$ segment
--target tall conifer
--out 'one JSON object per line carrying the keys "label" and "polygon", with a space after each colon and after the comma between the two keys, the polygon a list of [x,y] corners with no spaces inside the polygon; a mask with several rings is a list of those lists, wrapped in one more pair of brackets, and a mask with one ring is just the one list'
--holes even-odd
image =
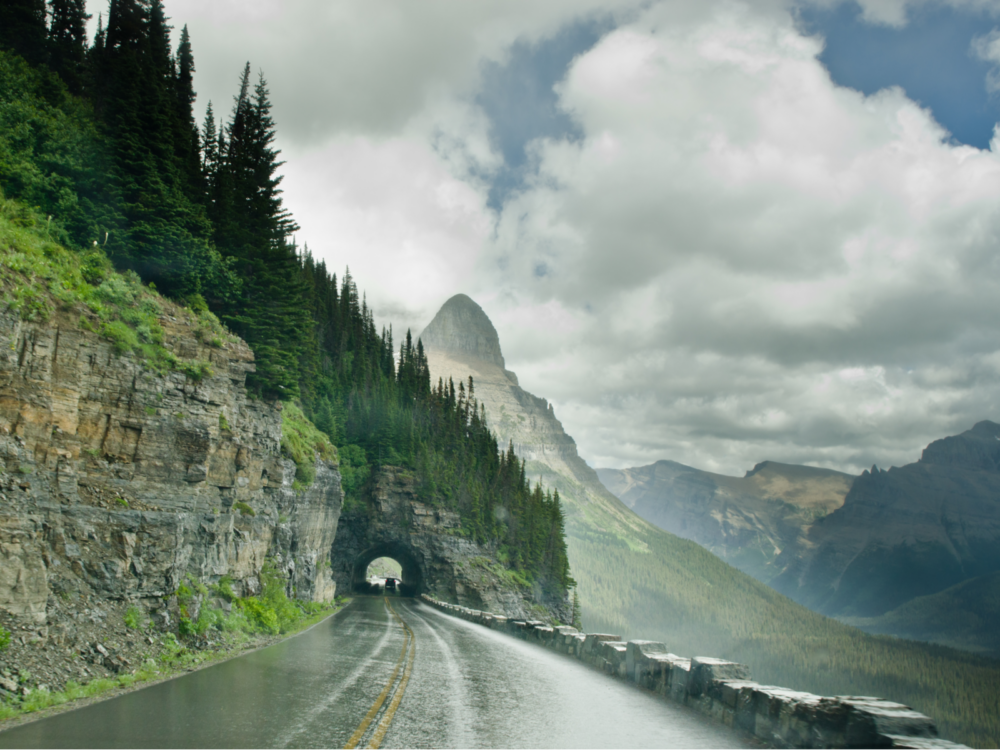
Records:
{"label": "tall conifer", "polygon": [[50,67],[61,76],[72,93],[80,94],[83,90],[85,61],[87,49],[86,22],[91,16],[86,13],[85,0],[50,0],[50,22],[48,40]]}
{"label": "tall conifer", "polygon": [[46,61],[47,44],[46,9],[45,0],[3,0],[0,4],[0,46],[18,53],[30,63],[39,64]]}

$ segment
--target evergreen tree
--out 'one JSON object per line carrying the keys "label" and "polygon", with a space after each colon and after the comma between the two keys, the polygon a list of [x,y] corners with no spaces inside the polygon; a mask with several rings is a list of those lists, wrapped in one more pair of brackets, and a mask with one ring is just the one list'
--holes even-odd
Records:
{"label": "evergreen tree", "polygon": [[[194,60],[188,29],[185,24],[182,30],[176,58],[176,79],[174,83],[175,96],[175,129],[174,138],[176,157],[181,170],[188,195],[194,198],[201,198],[205,191],[205,182],[202,171],[198,130],[194,116],[194,105],[196,94],[193,88]],[[212,139],[214,148],[215,135]]]}
{"label": "evergreen tree", "polygon": [[45,0],[3,0],[0,4],[0,47],[11,50],[25,58],[29,63],[37,65],[46,61],[47,38]]}
{"label": "evergreen tree", "polygon": [[[205,118],[200,136],[203,146],[201,150],[201,161],[202,181],[208,191],[214,183],[216,173],[219,167],[219,135],[216,128],[214,111],[210,100],[207,106]],[[212,209],[209,207],[210,215]]]}
{"label": "evergreen tree", "polygon": [[173,93],[175,85],[174,65],[169,53],[169,27],[159,0],[147,4],[144,0],[111,0],[102,44],[93,59],[94,102],[115,144],[114,176],[121,192],[124,227],[110,238],[107,249],[118,265],[132,269],[167,293],[180,296],[198,292],[221,299],[231,295],[237,281],[208,242],[211,228],[200,200],[192,201],[175,148],[177,112]]}
{"label": "evergreen tree", "polygon": [[71,92],[79,95],[83,90],[87,46],[86,31],[86,22],[91,16],[86,13],[85,0],[50,0],[50,23],[48,36],[49,66],[62,77]]}
{"label": "evergreen tree", "polygon": [[299,359],[305,355],[312,333],[311,318],[307,305],[307,287],[301,275],[299,259],[288,237],[298,228],[282,205],[278,153],[273,147],[275,132],[266,82],[261,73],[251,96],[249,89],[250,66],[248,62],[242,74],[230,124],[227,128],[228,140],[216,186],[220,192],[215,210],[217,243],[220,249],[235,260],[235,268],[243,282],[243,291],[238,301],[222,311],[224,320],[255,349],[257,371],[250,379],[251,385],[266,395],[288,397],[299,395]]}

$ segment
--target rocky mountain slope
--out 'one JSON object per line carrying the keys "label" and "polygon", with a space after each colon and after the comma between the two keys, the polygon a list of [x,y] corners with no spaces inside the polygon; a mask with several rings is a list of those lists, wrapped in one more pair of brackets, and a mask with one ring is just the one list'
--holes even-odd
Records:
{"label": "rocky mountain slope", "polygon": [[[91,653],[109,614],[133,606],[162,629],[176,629],[178,619],[177,589],[189,576],[200,584],[211,584],[228,575],[236,596],[257,593],[265,555],[272,558],[298,598],[320,602],[332,599],[336,590],[327,561],[343,499],[336,464],[317,460],[315,481],[306,489],[294,488],[295,464],[281,455],[282,407],[249,398],[243,381],[253,366],[253,352],[239,339],[201,342],[193,314],[163,301],[164,346],[184,361],[204,363],[198,380],[178,370],[156,371],[131,355],[119,355],[112,340],[97,334],[87,307],[59,305],[47,320],[30,322],[9,309],[0,312],[0,610],[9,629],[25,630],[34,650],[56,660]],[[57,685],[68,677],[54,661],[51,678]],[[107,664],[88,675],[107,673]]]}
{"label": "rocky mountain slope", "polygon": [[818,611],[841,617],[879,617],[915,598],[935,594],[967,580],[1000,571],[1000,425],[984,420],[964,433],[930,443],[918,462],[886,471],[873,467],[855,481],[842,507],[813,525],[803,546],[785,550],[775,563],[783,571],[771,581],[776,589]]}
{"label": "rocky mountain slope", "polygon": [[527,461],[527,473],[530,480],[538,479],[547,487],[558,489],[565,501],[565,510],[571,527],[578,522],[618,535],[625,544],[640,544],[634,534],[644,526],[635,515],[627,511],[600,481],[596,473],[578,454],[575,442],[565,431],[555,416],[552,404],[520,388],[515,373],[506,369],[497,332],[485,312],[468,296],[459,293],[448,300],[419,337],[425,348],[433,380],[453,378],[457,382],[473,377],[476,398],[485,406],[488,422],[503,447],[512,442],[518,456]]}
{"label": "rocky mountain slope", "polygon": [[598,477],[617,497],[641,517],[660,528],[696,542],[736,567],[766,583],[777,573],[773,562],[786,548],[803,544],[806,533],[814,522],[840,507],[855,478],[839,472],[811,467],[790,465],[767,461],[757,465],[742,478],[714,474],[670,461],[659,461],[652,465],[621,470],[597,469]]}

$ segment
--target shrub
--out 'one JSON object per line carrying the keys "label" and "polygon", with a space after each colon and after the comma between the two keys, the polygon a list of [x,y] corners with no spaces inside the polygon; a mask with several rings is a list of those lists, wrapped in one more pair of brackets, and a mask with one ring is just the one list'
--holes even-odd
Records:
{"label": "shrub", "polygon": [[318,430],[308,419],[297,404],[287,401],[283,406],[282,417],[282,436],[281,445],[283,453],[296,463],[296,481],[299,487],[309,486],[315,478],[315,462],[317,453],[325,460],[338,461],[337,450],[326,435]]}
{"label": "shrub", "polygon": [[236,598],[231,587],[232,581],[231,576],[225,575],[220,578],[218,582],[211,587],[211,591],[217,595],[229,601],[233,601]]}
{"label": "shrub", "polygon": [[130,605],[127,609],[124,616],[124,622],[127,627],[134,630],[140,629],[142,626],[142,614],[140,609],[134,605]]}
{"label": "shrub", "polygon": [[253,508],[246,503],[241,501],[234,504],[234,509],[238,510],[242,516],[255,516],[256,514]]}
{"label": "shrub", "polygon": [[11,634],[8,630],[1,626],[0,627],[0,652],[6,649],[9,645],[11,641]]}
{"label": "shrub", "polygon": [[101,328],[101,334],[112,341],[117,354],[122,355],[127,353],[138,347],[139,343],[138,336],[135,331],[122,321],[114,321],[104,324]]}
{"label": "shrub", "polygon": [[280,628],[277,613],[272,609],[255,597],[248,597],[239,601],[239,605],[246,615],[249,621],[254,625],[256,629],[267,633],[276,634],[280,633]]}

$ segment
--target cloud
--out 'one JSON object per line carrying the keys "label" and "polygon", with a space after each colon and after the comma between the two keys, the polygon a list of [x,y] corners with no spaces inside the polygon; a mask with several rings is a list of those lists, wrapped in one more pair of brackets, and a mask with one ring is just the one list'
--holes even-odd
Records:
{"label": "cloud", "polygon": [[869,96],[836,86],[818,60],[820,41],[803,36],[783,9],[721,2],[698,12],[663,3],[611,33],[575,63],[560,90],[561,102],[585,134],[579,142],[549,140],[535,144],[539,175],[502,211],[495,240],[483,255],[480,273],[503,284],[493,298],[498,308],[542,306],[575,322],[552,334],[526,328],[500,311],[497,316],[507,361],[526,387],[550,398],[588,458],[620,465],[664,457],[737,474],[763,459],[805,461],[849,469],[915,460],[926,442],[990,416],[999,419],[997,378],[1000,308],[1000,157],[994,152],[953,145],[931,115],[895,88]]}
{"label": "cloud", "polygon": [[965,12],[982,13],[993,15],[1000,15],[1000,4],[995,0],[802,0],[802,4],[823,7],[832,7],[846,3],[858,6],[860,19],[869,24],[899,29],[906,27],[913,12],[936,7],[946,7]]}
{"label": "cloud", "polygon": [[994,63],[994,67],[986,75],[986,89],[991,95],[1000,92],[1000,29],[995,28],[987,34],[975,37],[970,44],[970,52],[977,58],[986,62]]}
{"label": "cloud", "polygon": [[409,121],[444,95],[473,89],[484,61],[502,61],[514,41],[534,41],[553,35],[570,20],[625,12],[637,2],[626,0],[551,0],[542,4],[525,0],[486,0],[469,4],[430,0],[418,3],[396,0],[369,3],[305,0],[255,0],[249,3],[242,0],[166,0],[166,9],[176,25],[188,24],[195,50],[201,106],[210,98],[221,113],[231,100],[237,77],[247,59],[267,75],[283,136],[289,143],[320,144],[334,131],[369,136],[395,136]]}
{"label": "cloud", "polygon": [[[835,85],[818,60],[823,41],[803,35],[793,19],[796,2],[572,0],[457,3],[390,0],[381,3],[166,0],[175,25],[189,24],[195,49],[199,98],[225,115],[246,59],[269,78],[285,165],[285,199],[303,228],[298,236],[338,274],[348,264],[381,323],[420,330],[446,298],[462,290],[480,301],[499,329],[505,357],[526,388],[549,399],[590,463],[625,466],[666,458],[736,475],[765,459],[812,463],[850,470],[915,460],[925,443],[990,417],[1000,420],[1000,261],[998,255],[999,152],[952,146],[930,113],[893,88],[868,96]],[[482,88],[498,70],[532,72],[517,56],[529,53],[543,60],[547,43],[578,25],[611,30],[561,73],[550,70],[532,105],[558,126],[529,129],[521,136],[527,165],[494,203],[489,198],[515,149],[496,137],[497,107],[517,109],[517,88],[492,101]],[[900,25],[923,4],[878,1],[857,6],[867,22]],[[958,3],[990,12],[997,3]],[[546,96],[556,79],[551,112]]]}
{"label": "cloud", "polygon": [[291,158],[285,169],[285,198],[304,227],[299,238],[339,276],[347,265],[381,323],[395,325],[398,339],[407,326],[419,331],[443,299],[467,283],[478,255],[492,228],[481,191],[454,176],[429,143],[413,137],[377,139],[345,135],[309,152],[308,158]]}

